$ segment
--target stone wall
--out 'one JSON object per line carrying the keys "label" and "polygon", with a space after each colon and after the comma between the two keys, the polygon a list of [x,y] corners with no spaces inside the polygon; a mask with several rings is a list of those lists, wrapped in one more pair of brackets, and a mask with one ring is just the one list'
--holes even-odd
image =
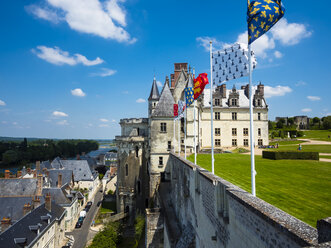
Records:
{"label": "stone wall", "polygon": [[[162,207],[166,209],[173,209],[173,213],[178,221],[179,230],[170,230],[175,228],[170,225],[168,227],[169,220],[164,222],[165,227],[161,229],[167,231],[164,242],[167,247],[203,247],[207,248],[218,247],[291,247],[289,248],[312,246],[318,245],[318,234],[316,229],[288,214],[256,197],[234,185],[187,161],[171,153],[167,165],[170,169],[171,175],[171,181],[167,183],[161,183],[160,199],[162,202]],[[180,233],[180,236],[175,239],[171,237],[171,233]],[[194,239],[188,239],[188,237],[194,237]]]}

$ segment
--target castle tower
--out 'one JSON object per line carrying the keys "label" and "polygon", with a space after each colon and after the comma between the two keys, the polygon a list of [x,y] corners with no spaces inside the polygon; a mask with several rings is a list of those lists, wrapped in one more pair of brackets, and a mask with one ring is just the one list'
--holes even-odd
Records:
{"label": "castle tower", "polygon": [[154,77],[152,87],[149,98],[148,99],[149,105],[149,109],[148,114],[149,112],[149,117],[151,116],[156,107],[159,100],[160,96],[156,81],[155,76]]}

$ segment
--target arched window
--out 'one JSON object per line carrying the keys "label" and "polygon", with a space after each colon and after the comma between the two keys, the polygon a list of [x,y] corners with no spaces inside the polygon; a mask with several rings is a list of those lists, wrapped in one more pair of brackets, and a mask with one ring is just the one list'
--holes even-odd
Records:
{"label": "arched window", "polygon": [[125,175],[128,176],[128,164],[126,164],[125,167]]}

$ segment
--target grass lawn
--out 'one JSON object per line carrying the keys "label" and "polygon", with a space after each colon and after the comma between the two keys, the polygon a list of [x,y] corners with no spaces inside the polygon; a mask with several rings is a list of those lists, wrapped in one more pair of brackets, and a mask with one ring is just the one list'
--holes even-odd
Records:
{"label": "grass lawn", "polygon": [[100,208],[100,213],[103,213],[116,212],[116,202],[103,202],[101,207]]}
{"label": "grass lawn", "polygon": [[[264,159],[260,156],[256,156],[256,169],[257,173],[256,180],[256,191],[258,197],[290,214],[315,227],[317,220],[331,216],[331,164],[326,162],[302,160],[272,160]],[[250,162],[250,156],[243,154],[215,154],[215,173],[221,177],[251,193]],[[197,164],[211,172],[211,158],[210,154],[199,154],[197,157]],[[194,162],[194,154],[187,159]]]}
{"label": "grass lawn", "polygon": [[301,138],[310,139],[316,140],[329,141],[331,142],[331,138],[329,140],[328,135],[331,137],[331,132],[327,130],[307,130],[309,131],[304,131],[304,137]]}
{"label": "grass lawn", "polygon": [[[302,151],[313,152],[327,153],[331,153],[331,145],[302,145]],[[285,150],[291,151],[296,150],[298,149],[298,145],[282,145],[284,146],[279,146],[279,148],[277,149],[269,149],[272,150],[280,150],[284,151]]]}
{"label": "grass lawn", "polygon": [[282,145],[293,145],[303,143],[307,141],[295,140],[293,141],[278,141],[268,143],[271,145],[276,145],[277,143],[281,146]]}

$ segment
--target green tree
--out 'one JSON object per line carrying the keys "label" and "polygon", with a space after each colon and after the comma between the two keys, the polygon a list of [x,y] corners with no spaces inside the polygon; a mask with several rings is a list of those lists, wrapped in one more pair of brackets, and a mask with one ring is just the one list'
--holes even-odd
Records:
{"label": "green tree", "polygon": [[276,124],[276,126],[278,129],[282,129],[284,126],[284,122],[281,121],[284,119],[280,119]]}
{"label": "green tree", "polygon": [[290,126],[294,124],[294,118],[292,117],[290,118],[288,118],[287,124]]}
{"label": "green tree", "polygon": [[9,150],[5,152],[4,152],[2,156],[3,162],[3,163],[8,164],[13,164],[19,161],[19,156],[18,152],[17,152],[13,150]]}
{"label": "green tree", "polygon": [[326,116],[328,117],[324,117],[323,122],[323,128],[327,130],[330,129],[331,129],[331,116]]}

